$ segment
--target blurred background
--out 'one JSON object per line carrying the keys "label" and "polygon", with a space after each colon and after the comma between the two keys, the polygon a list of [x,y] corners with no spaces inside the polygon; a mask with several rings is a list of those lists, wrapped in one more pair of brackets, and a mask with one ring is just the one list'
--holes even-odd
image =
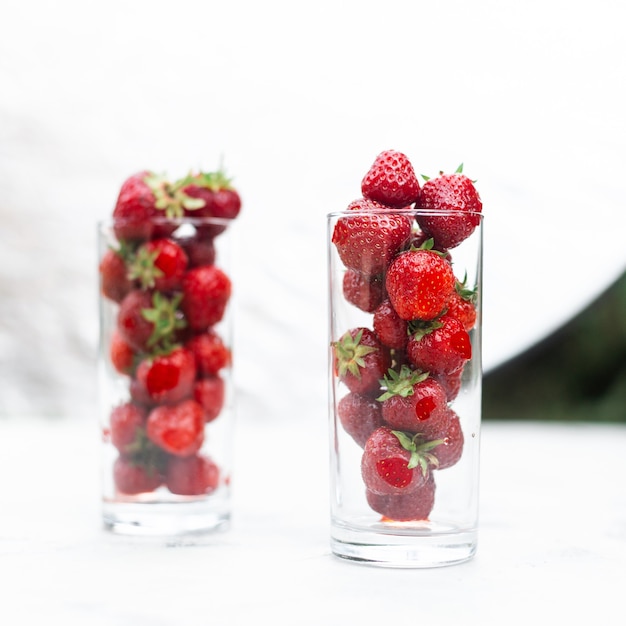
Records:
{"label": "blurred background", "polygon": [[96,221],[109,217],[122,182],[136,171],[150,169],[177,177],[192,169],[215,169],[223,162],[245,202],[236,226],[236,376],[243,419],[326,419],[326,213],[343,208],[360,194],[360,180],[379,151],[391,148],[406,152],[420,175],[453,170],[461,163],[477,185],[485,206],[484,311],[484,418],[626,420],[626,258],[623,177],[626,161],[624,4],[607,0],[505,2],[328,0],[305,4],[276,0],[192,1],[1,0],[0,7],[0,416],[46,415],[94,419],[96,413],[97,295]]}

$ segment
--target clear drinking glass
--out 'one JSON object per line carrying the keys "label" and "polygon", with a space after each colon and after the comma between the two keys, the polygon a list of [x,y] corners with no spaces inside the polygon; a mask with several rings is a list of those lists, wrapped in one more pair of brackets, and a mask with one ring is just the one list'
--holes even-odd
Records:
{"label": "clear drinking glass", "polygon": [[104,526],[114,532],[139,535],[174,535],[227,529],[231,519],[231,482],[235,402],[232,372],[233,315],[232,306],[233,279],[230,273],[231,220],[211,218],[154,219],[140,235],[127,240],[123,221],[98,223],[99,263],[100,345],[98,375],[100,421],[102,436],[102,501]]}
{"label": "clear drinking glass", "polygon": [[[327,215],[329,276],[329,385],[331,549],[336,556],[371,564],[392,567],[434,567],[466,561],[474,555],[477,544],[482,369],[481,362],[482,215],[477,213],[460,218],[457,211],[431,213],[413,209],[346,210]],[[429,235],[439,227],[463,230],[460,220],[469,220],[460,243],[449,249],[437,248],[437,240]]]}

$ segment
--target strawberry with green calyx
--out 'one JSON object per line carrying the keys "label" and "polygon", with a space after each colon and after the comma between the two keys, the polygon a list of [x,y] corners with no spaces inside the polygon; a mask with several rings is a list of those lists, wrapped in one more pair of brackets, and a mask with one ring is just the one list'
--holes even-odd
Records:
{"label": "strawberry with green calyx", "polygon": [[370,436],[365,445],[361,463],[361,474],[366,488],[374,493],[382,495],[397,495],[414,491],[424,484],[428,479],[430,467],[437,464],[437,458],[433,456],[432,451],[440,442],[439,440],[431,441],[423,440],[422,436],[393,430],[384,426],[375,430]]}
{"label": "strawberry with green calyx", "polygon": [[472,234],[480,222],[480,214],[482,210],[482,202],[473,182],[463,174],[461,165],[454,174],[443,174],[431,179],[424,177],[426,181],[421,189],[415,207],[430,212],[426,214],[418,214],[416,219],[423,231],[434,238],[438,246],[445,248],[454,248]]}
{"label": "strawberry with green calyx", "polygon": [[408,340],[407,321],[401,318],[394,309],[389,299],[385,299],[374,311],[373,320],[373,330],[383,345],[396,350],[404,350]]}
{"label": "strawberry with green calyx", "polygon": [[436,252],[426,249],[411,249],[399,254],[389,266],[386,278],[386,288],[390,302],[397,313],[404,320],[430,320],[438,316],[446,306],[451,297],[455,287],[455,278],[451,265]]}
{"label": "strawberry with green calyx", "polygon": [[119,456],[115,461],[113,465],[113,481],[118,492],[127,495],[137,495],[141,493],[146,493],[153,492],[163,484],[164,478],[161,472],[155,467],[140,461],[124,456]]}
{"label": "strawberry with green calyx", "polygon": [[133,290],[121,302],[117,318],[117,328],[122,338],[135,350],[145,352],[170,349],[175,343],[177,338],[177,332],[185,327],[186,323],[181,314],[179,308],[183,295],[177,294],[170,298],[159,292],[151,292],[140,290]]}
{"label": "strawberry with green calyx", "polygon": [[185,347],[190,350],[194,357],[198,374],[201,377],[215,376],[224,368],[230,365],[232,357],[230,349],[226,345],[218,333],[214,329],[210,329],[205,332],[194,336],[186,342]]}
{"label": "strawberry with green calyx", "polygon": [[129,264],[128,275],[130,280],[137,281],[142,289],[155,289],[159,291],[170,291],[179,287],[182,277],[188,266],[188,258],[183,248],[170,238],[152,239],[140,245]]}
{"label": "strawberry with green calyx", "polygon": [[161,405],[154,408],[149,413],[146,424],[147,435],[151,442],[163,450],[173,455],[183,457],[192,455],[199,451],[204,441],[204,432],[205,418],[202,406],[192,399],[187,399],[177,404],[171,405]]}
{"label": "strawberry with green calyx", "polygon": [[341,260],[346,267],[368,276],[382,275],[394,257],[405,245],[411,232],[413,216],[396,213],[374,201],[366,199],[354,200],[348,207],[347,211],[354,212],[354,216],[341,217],[335,225],[332,236],[332,242],[335,246]]}
{"label": "strawberry with green calyx", "polygon": [[428,480],[416,490],[408,494],[392,495],[381,495],[366,489],[366,497],[369,507],[384,517],[383,521],[406,522],[427,520],[434,506],[436,487],[434,478],[431,472]]}
{"label": "strawberry with green calyx", "polygon": [[187,196],[198,200],[197,205],[184,211],[188,217],[212,217],[226,219],[235,219],[239,215],[242,205],[240,195],[232,184],[232,179],[228,177],[222,168],[215,172],[202,172],[195,174],[191,174],[177,183]]}
{"label": "strawberry with green calyx", "polygon": [[468,332],[474,328],[477,316],[476,304],[477,300],[477,290],[466,287],[467,277],[462,281],[456,281],[455,290],[448,304],[446,313],[456,318],[461,321],[466,331]]}
{"label": "strawberry with green calyx", "polygon": [[356,393],[350,392],[340,399],[337,405],[337,414],[343,428],[354,440],[363,449],[366,442],[372,432],[383,425],[381,407],[381,403],[370,397]]}
{"label": "strawberry with green calyx", "polygon": [[425,439],[439,439],[446,430],[448,425],[447,397],[444,389],[437,381],[429,377],[429,373],[416,370],[412,370],[404,364],[398,373],[392,369],[381,383],[387,389],[377,400],[382,403],[382,416],[385,423],[394,430],[407,431],[414,433],[420,433]]}
{"label": "strawberry with green calyx", "polygon": [[191,396],[197,371],[194,355],[189,349],[178,347],[165,354],[158,354],[153,357],[148,357],[141,361],[137,368],[136,379],[145,393],[151,404],[173,404]]}
{"label": "strawberry with green calyx", "polygon": [[364,197],[390,207],[400,208],[409,206],[415,202],[419,194],[420,187],[413,167],[407,156],[399,151],[391,150],[386,150],[377,155],[371,167],[362,180],[361,185],[361,190]]}
{"label": "strawberry with green calyx", "polygon": [[459,320],[447,314],[445,314],[428,324],[410,323],[409,327],[411,334],[407,343],[406,351],[409,360],[413,367],[435,374],[449,374],[461,368],[472,358],[472,347],[469,335]]}
{"label": "strawberry with green calyx", "polygon": [[138,442],[145,425],[147,414],[146,408],[131,402],[126,402],[113,408],[110,415],[109,420],[110,438],[111,442],[119,452],[128,456],[136,452],[138,448]]}
{"label": "strawberry with green calyx", "polygon": [[373,312],[382,301],[384,294],[384,282],[381,276],[373,275],[375,276],[364,275],[354,270],[348,269],[344,274],[342,284],[344,298],[349,302],[361,310],[368,313]]}
{"label": "strawberry with green calyx", "polygon": [[335,370],[340,381],[344,383],[351,392],[367,395],[379,392],[379,381],[388,369],[390,365],[389,351],[382,345],[371,330],[363,327],[348,330],[339,340],[333,343]]}

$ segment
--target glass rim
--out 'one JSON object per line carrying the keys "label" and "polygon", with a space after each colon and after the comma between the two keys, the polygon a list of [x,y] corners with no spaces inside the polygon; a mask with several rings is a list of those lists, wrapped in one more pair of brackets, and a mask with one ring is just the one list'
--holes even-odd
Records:
{"label": "glass rim", "polygon": [[236,218],[205,216],[196,217],[192,216],[173,217],[159,216],[151,217],[139,219],[135,218],[118,218],[114,217],[100,218],[96,220],[96,224],[100,227],[112,227],[115,225],[121,225],[147,223],[158,225],[180,225],[189,224],[193,225],[212,224],[229,225],[236,221]]}
{"label": "glass rim", "polygon": [[383,208],[370,208],[364,209],[360,208],[350,209],[346,209],[338,211],[333,211],[327,214],[327,219],[368,215],[377,216],[393,215],[402,216],[431,216],[452,217],[467,216],[472,218],[481,220],[484,216],[483,212],[467,210],[462,208],[442,209],[437,209],[406,207],[402,208],[385,207]]}

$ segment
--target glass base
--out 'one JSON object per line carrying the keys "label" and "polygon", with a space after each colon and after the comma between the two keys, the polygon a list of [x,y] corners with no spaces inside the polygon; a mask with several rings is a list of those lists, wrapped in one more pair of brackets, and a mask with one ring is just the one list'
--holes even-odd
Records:
{"label": "glass base", "polygon": [[331,551],[338,557],[375,566],[395,568],[432,568],[458,564],[469,560],[475,555],[477,544],[477,530],[457,529],[428,522],[420,523],[379,523],[349,526],[344,523],[333,523],[331,529]]}
{"label": "glass base", "polygon": [[103,502],[103,522],[106,529],[118,534],[152,537],[167,536],[175,536],[217,532],[227,530],[230,525],[230,511],[217,509],[214,504],[204,502],[147,503]]}

